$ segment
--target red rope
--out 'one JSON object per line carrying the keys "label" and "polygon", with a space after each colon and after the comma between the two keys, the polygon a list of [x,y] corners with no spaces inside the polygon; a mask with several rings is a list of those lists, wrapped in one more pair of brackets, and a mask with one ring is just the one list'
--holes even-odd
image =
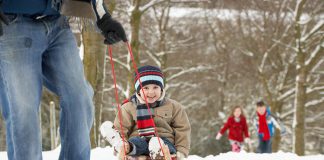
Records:
{"label": "red rope", "polygon": [[[131,46],[130,46],[129,42],[126,42],[128,48],[132,61],[134,69],[136,73],[136,79],[140,80],[139,81],[142,92],[144,93],[143,86],[140,78],[140,73],[139,75],[138,69],[136,65],[136,62],[135,62]],[[152,125],[153,123],[154,131],[157,138],[158,136],[158,141],[163,154],[165,159],[166,160],[165,154],[164,152],[164,148],[163,150],[162,145],[160,139],[158,135],[157,129],[153,119],[152,113],[147,100],[147,96],[144,94],[144,97],[146,105],[150,115],[150,117],[153,122]]]}
{"label": "red rope", "polygon": [[120,106],[118,95],[116,79],[115,71],[114,66],[114,62],[112,58],[112,48],[109,44],[108,47],[110,59],[110,61],[112,69],[113,78],[114,82],[115,96],[116,101],[117,105],[118,111],[119,124],[121,129],[123,144],[124,151],[123,155],[124,153],[124,159],[126,159],[126,153],[125,136],[123,131],[122,122],[122,118]]}

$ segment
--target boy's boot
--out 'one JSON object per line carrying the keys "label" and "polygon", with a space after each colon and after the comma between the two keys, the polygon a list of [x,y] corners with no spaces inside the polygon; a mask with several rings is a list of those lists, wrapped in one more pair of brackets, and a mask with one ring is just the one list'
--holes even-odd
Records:
{"label": "boy's boot", "polygon": [[[171,160],[171,156],[169,150],[169,148],[164,143],[162,139],[158,137],[152,137],[149,142],[149,150],[150,156],[152,160]],[[162,148],[160,146],[159,141],[160,141]],[[165,155],[162,154],[164,153]],[[163,149],[163,153],[162,151]]]}
{"label": "boy's boot", "polygon": [[[105,121],[100,127],[100,131],[102,136],[111,144],[114,149],[115,152],[113,153],[116,155],[118,154],[119,159],[125,160],[126,158],[124,155],[128,153],[129,153],[130,147],[128,142],[127,141],[123,143],[122,139],[118,131],[113,128],[113,123],[109,121]],[[126,152],[124,152],[124,148],[123,144],[125,143],[125,146]]]}

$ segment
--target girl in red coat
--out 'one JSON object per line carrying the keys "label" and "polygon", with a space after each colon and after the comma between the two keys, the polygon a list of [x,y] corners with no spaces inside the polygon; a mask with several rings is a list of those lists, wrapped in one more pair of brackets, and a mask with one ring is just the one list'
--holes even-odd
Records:
{"label": "girl in red coat", "polygon": [[249,139],[248,127],[245,116],[244,115],[241,107],[239,106],[235,106],[233,109],[231,114],[227,121],[224,125],[223,127],[217,135],[216,138],[218,141],[224,133],[225,133],[228,128],[229,130],[228,138],[232,147],[232,151],[235,152],[240,152],[244,142],[244,138],[248,143],[250,142]]}

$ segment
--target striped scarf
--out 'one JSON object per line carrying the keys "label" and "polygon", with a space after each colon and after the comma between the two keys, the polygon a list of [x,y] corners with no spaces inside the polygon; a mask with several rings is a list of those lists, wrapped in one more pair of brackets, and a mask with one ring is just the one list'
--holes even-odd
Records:
{"label": "striped scarf", "polygon": [[154,103],[153,104],[149,104],[150,112],[146,105],[145,101],[137,94],[134,94],[130,99],[131,103],[132,101],[137,106],[136,110],[137,118],[137,124],[138,132],[140,137],[151,137],[155,136],[155,132],[154,127],[155,126],[153,118],[154,116],[154,109],[164,104],[164,92],[162,92],[162,95],[160,99]]}

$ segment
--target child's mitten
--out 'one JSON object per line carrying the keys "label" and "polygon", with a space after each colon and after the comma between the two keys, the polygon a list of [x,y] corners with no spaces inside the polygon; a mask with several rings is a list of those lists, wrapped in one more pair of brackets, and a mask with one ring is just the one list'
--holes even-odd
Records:
{"label": "child's mitten", "polygon": [[220,133],[218,133],[216,137],[216,140],[219,140],[221,138],[222,134]]}
{"label": "child's mitten", "polygon": [[185,155],[182,153],[178,151],[177,150],[176,156],[177,154],[177,160],[184,160],[185,159]]}

